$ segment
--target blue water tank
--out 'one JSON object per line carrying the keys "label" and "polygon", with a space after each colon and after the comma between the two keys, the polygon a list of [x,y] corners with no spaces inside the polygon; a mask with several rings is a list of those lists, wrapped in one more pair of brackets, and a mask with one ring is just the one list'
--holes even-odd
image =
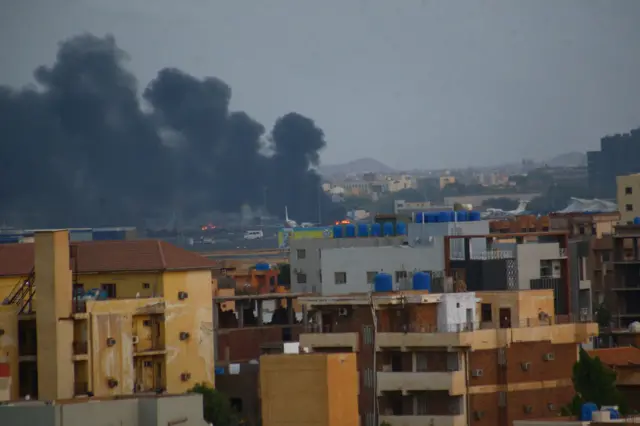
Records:
{"label": "blue water tank", "polygon": [[582,404],[580,411],[580,420],[583,421],[592,421],[593,416],[593,412],[597,412],[598,408],[596,404],[587,402],[589,403]]}
{"label": "blue water tank", "polygon": [[260,262],[262,263],[258,263],[255,265],[255,269],[258,271],[265,271],[270,270],[270,266],[268,263]]}
{"label": "blue water tank", "polygon": [[333,227],[333,237],[336,238],[342,238],[343,236],[343,227],[341,226],[337,225]]}
{"label": "blue water tank", "polygon": [[416,272],[413,277],[413,290],[424,290],[431,291],[431,274],[424,272]]}
{"label": "blue water tank", "polygon": [[407,227],[405,223],[403,222],[397,222],[396,225],[396,235],[400,236],[408,234],[407,233]]}
{"label": "blue water tank", "polygon": [[356,233],[356,229],[355,225],[351,224],[347,224],[345,227],[345,236],[349,238],[351,238],[355,237]]}
{"label": "blue water tank", "polygon": [[374,292],[393,292],[393,280],[391,274],[380,273],[375,276],[374,282]]}
{"label": "blue water tank", "polygon": [[377,223],[373,223],[371,227],[371,236],[374,237],[380,237],[382,234],[382,228],[381,224]]}
{"label": "blue water tank", "polygon": [[469,212],[465,210],[460,210],[462,211],[457,211],[453,213],[456,215],[456,220],[459,222],[464,222],[468,221],[469,213]]}
{"label": "blue water tank", "polygon": [[480,221],[481,219],[481,215],[479,211],[470,211],[469,214],[469,220],[472,221]]}
{"label": "blue water tank", "polygon": [[424,214],[428,217],[428,223],[436,223],[438,222],[439,214],[437,213],[429,212]]}
{"label": "blue water tank", "polygon": [[426,222],[427,216],[426,218],[426,214],[421,212],[417,212],[416,214],[415,212],[415,223],[423,223],[423,221]]}
{"label": "blue water tank", "polygon": [[633,224],[636,225],[640,225],[640,217],[635,217],[633,220]]}
{"label": "blue water tank", "polygon": [[369,228],[367,224],[359,224],[358,227],[358,237],[368,237],[369,235]]}
{"label": "blue water tank", "polygon": [[620,419],[621,417],[619,411],[613,408],[607,408],[606,410],[610,412],[610,418],[611,420]]}
{"label": "blue water tank", "polygon": [[450,212],[448,211],[443,211],[439,213],[438,218],[438,222],[441,223],[446,223],[450,221]]}
{"label": "blue water tank", "polygon": [[393,236],[394,232],[394,227],[392,222],[385,222],[383,226],[383,235],[386,236]]}

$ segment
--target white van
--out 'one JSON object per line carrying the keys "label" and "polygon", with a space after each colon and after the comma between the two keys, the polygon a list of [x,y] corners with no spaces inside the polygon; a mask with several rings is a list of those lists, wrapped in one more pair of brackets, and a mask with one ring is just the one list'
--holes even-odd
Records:
{"label": "white van", "polygon": [[244,239],[247,240],[261,239],[265,236],[264,235],[262,230],[248,230],[250,231],[245,231],[244,235]]}

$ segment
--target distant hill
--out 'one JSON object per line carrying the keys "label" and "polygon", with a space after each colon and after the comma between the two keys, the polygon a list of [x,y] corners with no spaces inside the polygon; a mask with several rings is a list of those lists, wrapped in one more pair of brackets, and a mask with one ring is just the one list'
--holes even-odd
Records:
{"label": "distant hill", "polygon": [[361,158],[343,164],[327,165],[321,165],[319,168],[319,172],[323,175],[327,176],[334,175],[344,175],[352,173],[359,174],[370,172],[375,173],[392,173],[396,171],[392,168],[372,158]]}
{"label": "distant hill", "polygon": [[544,163],[550,167],[567,167],[586,166],[587,162],[586,154],[579,152],[570,152],[572,153],[567,153],[556,156],[548,160]]}

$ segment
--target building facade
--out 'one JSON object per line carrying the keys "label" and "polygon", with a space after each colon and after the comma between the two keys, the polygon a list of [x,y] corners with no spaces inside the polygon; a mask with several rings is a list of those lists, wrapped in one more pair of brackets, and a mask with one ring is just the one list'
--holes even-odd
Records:
{"label": "building facade", "polygon": [[620,215],[620,222],[623,224],[632,224],[635,218],[640,217],[640,173],[623,176],[619,176],[616,178],[617,188],[616,198]]}
{"label": "building facade", "polygon": [[592,323],[559,323],[553,312],[553,294],[549,289],[515,292],[430,294],[414,292],[305,298],[300,301],[308,307],[304,322],[310,332],[300,335],[300,346],[312,352],[354,352],[358,360],[360,383],[359,401],[361,424],[367,426],[385,422],[392,426],[452,425],[509,426],[514,420],[556,415],[562,406],[570,402],[574,394],[571,379],[571,369],[577,359],[579,343],[587,341],[597,334],[597,325]]}
{"label": "building facade", "polygon": [[[201,382],[214,384],[211,274],[216,264],[198,255],[161,242],[153,241],[88,242],[70,244],[68,231],[36,232],[34,244],[4,245],[1,257],[5,276],[13,274],[14,279],[31,270],[28,276],[12,286],[0,308],[0,328],[4,337],[0,340],[0,352],[4,354],[3,366],[10,371],[10,400],[28,396],[45,400],[68,399],[84,395],[101,397],[123,395],[162,389],[174,393],[181,393]],[[83,292],[85,284],[108,277],[101,285],[95,284],[96,292]]]}

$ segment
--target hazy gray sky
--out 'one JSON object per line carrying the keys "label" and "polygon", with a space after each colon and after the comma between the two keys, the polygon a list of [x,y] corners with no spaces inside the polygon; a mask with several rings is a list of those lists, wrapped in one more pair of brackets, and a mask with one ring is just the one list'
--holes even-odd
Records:
{"label": "hazy gray sky", "polygon": [[627,131],[640,125],[640,0],[527,0],[179,0],[0,0],[0,84],[21,85],[31,81],[34,67],[53,62],[59,40],[86,31],[102,36],[110,32],[131,56],[129,65],[143,88],[160,68],[171,65],[198,76],[218,76],[233,88],[232,108],[243,109],[270,128],[277,117],[292,110],[312,117],[325,132],[329,146],[322,154],[323,163],[335,163],[369,155],[397,168],[484,165],[526,157],[547,158],[559,153],[596,148],[602,135]]}

